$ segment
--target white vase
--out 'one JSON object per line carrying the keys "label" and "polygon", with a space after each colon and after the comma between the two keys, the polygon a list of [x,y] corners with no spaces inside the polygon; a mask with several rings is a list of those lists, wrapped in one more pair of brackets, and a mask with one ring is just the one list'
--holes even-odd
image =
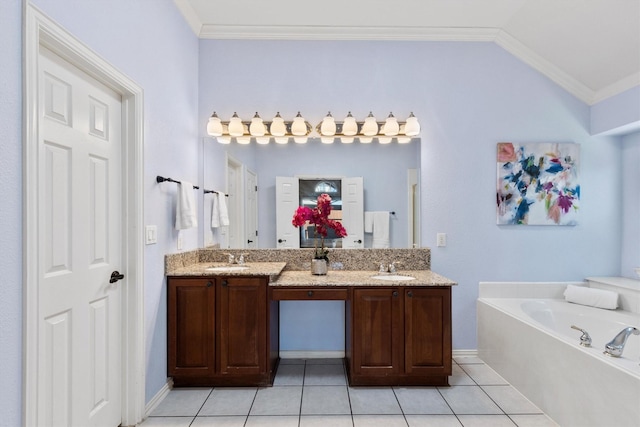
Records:
{"label": "white vase", "polygon": [[328,265],[327,260],[323,259],[312,259],[311,266],[311,273],[314,275],[326,275],[328,270]]}

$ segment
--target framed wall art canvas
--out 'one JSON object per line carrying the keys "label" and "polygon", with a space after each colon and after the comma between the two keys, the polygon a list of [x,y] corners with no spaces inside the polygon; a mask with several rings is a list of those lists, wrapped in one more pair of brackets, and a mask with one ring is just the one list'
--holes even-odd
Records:
{"label": "framed wall art canvas", "polygon": [[521,144],[506,142],[497,143],[497,225],[576,225],[580,204],[579,164],[580,144],[568,143],[525,143]]}

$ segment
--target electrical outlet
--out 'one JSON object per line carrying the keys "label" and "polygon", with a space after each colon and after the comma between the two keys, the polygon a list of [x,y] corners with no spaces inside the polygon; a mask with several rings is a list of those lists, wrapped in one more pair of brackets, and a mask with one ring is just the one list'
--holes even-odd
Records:
{"label": "electrical outlet", "polygon": [[156,244],[157,242],[157,226],[155,225],[147,225],[145,228],[145,244],[147,245]]}
{"label": "electrical outlet", "polygon": [[177,243],[177,249],[178,251],[182,250],[183,246],[183,238],[182,231],[180,231],[178,232]]}
{"label": "electrical outlet", "polygon": [[447,244],[447,238],[446,233],[437,233],[437,247],[445,247]]}

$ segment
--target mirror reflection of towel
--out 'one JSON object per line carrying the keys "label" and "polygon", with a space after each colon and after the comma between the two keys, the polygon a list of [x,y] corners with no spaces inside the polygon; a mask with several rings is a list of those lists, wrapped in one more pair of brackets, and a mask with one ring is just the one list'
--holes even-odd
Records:
{"label": "mirror reflection of towel", "polygon": [[176,230],[180,230],[197,227],[197,212],[193,186],[190,182],[184,181],[182,180],[178,190],[176,208],[176,219],[175,226]]}
{"label": "mirror reflection of towel", "polygon": [[364,233],[373,233],[372,248],[390,248],[389,223],[389,211],[366,211],[364,214]]}
{"label": "mirror reflection of towel", "polygon": [[228,211],[226,203],[226,195],[223,193],[213,193],[212,201],[211,228],[217,228],[221,226],[229,226],[229,220]]}

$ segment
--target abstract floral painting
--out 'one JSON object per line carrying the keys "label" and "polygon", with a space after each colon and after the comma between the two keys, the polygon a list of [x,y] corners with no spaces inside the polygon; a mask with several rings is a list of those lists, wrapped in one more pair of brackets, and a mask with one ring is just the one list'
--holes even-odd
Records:
{"label": "abstract floral painting", "polygon": [[532,143],[520,144],[505,142],[497,144],[497,224],[502,225],[510,224],[523,225],[576,225],[580,205],[579,164],[579,144],[567,143]]}

